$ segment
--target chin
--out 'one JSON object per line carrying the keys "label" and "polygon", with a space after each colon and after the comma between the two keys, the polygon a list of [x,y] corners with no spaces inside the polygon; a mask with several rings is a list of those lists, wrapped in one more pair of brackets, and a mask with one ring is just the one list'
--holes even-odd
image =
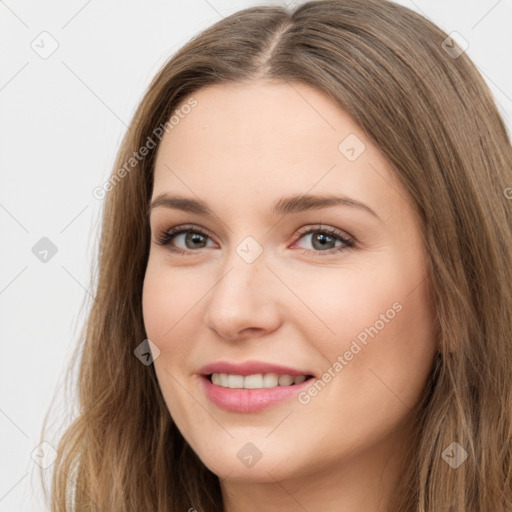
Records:
{"label": "chin", "polygon": [[[270,446],[260,452],[251,442],[241,443],[232,440],[231,444],[227,445],[222,453],[206,453],[196,452],[198,456],[206,467],[220,478],[232,481],[259,483],[273,483],[277,480],[284,480],[299,477],[307,474],[309,465],[306,460],[302,465],[299,461],[293,461],[293,453],[277,453],[274,447]],[[291,449],[296,452],[296,447]]]}

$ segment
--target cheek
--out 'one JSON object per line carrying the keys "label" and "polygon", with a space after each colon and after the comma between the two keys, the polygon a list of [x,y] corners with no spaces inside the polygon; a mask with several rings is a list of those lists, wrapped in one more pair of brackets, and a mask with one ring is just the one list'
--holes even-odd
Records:
{"label": "cheek", "polygon": [[[303,425],[307,432],[319,430],[318,440],[310,450],[322,453],[327,461],[337,451],[353,450],[382,439],[401,425],[420,398],[433,362],[435,351],[432,308],[428,299],[426,283],[421,273],[404,265],[388,265],[385,273],[382,265],[372,273],[370,265],[363,271],[341,272],[339,278],[334,274],[328,279],[318,281],[308,292],[308,304],[319,306],[315,311],[336,334],[331,333],[324,327],[318,332],[318,323],[313,330],[305,318],[300,324],[318,353],[322,354],[324,362],[316,392],[302,394],[297,422]],[[327,300],[318,290],[324,284],[337,291],[330,294]],[[304,447],[311,443],[311,437],[304,435]],[[330,428],[318,426],[319,419]],[[319,337],[319,332],[327,333]],[[300,292],[307,294],[305,288]]]}
{"label": "cheek", "polygon": [[160,350],[165,352],[166,348],[163,340],[172,332],[173,320],[169,313],[174,311],[175,301],[173,294],[165,293],[168,288],[165,281],[148,267],[144,281],[142,297],[142,302],[143,316],[146,333],[149,339],[156,343]]}
{"label": "cheek", "polygon": [[179,349],[180,344],[176,342],[176,334],[179,333],[180,339],[186,338],[193,333],[186,332],[196,323],[187,322],[187,318],[194,314],[194,310],[207,290],[199,285],[202,281],[198,277],[197,273],[193,276],[193,271],[187,272],[177,272],[170,269],[158,258],[151,259],[150,256],[145,276],[142,295],[142,303],[144,323],[148,337],[158,345],[162,353],[169,351],[174,344],[173,350]]}
{"label": "cheek", "polygon": [[[307,297],[307,303],[311,310],[302,317],[301,328],[311,342],[324,357],[325,371],[331,369],[331,373],[342,376],[327,394],[341,391],[339,385],[365,401],[380,394],[383,402],[396,400],[395,391],[407,405],[414,405],[419,397],[431,368],[436,348],[434,334],[434,311],[428,295],[427,282],[418,254],[405,260],[392,254],[387,258],[382,255],[375,255],[379,265],[365,264],[364,268],[344,268],[337,272],[318,273],[313,286],[311,280],[296,290],[298,296]],[[331,368],[337,360],[341,365]]]}
{"label": "cheek", "polygon": [[[403,288],[399,299],[401,307],[401,311],[372,337],[367,340],[369,349],[366,365],[374,379],[375,386],[380,386],[383,393],[387,393],[393,401],[392,395],[400,402],[411,408],[417,403],[424,387],[432,366],[436,350],[436,343],[434,329],[434,316],[428,295],[426,280],[417,287]],[[380,327],[381,325],[374,324],[374,327]]]}
{"label": "cheek", "polygon": [[183,375],[190,370],[190,348],[193,340],[197,337],[197,333],[193,332],[195,322],[187,322],[187,315],[193,314],[192,306],[200,300],[199,291],[184,280],[180,273],[171,271],[155,259],[149,260],[143,286],[142,299],[143,317],[147,337],[159,347],[160,355],[154,362],[155,371],[163,397],[170,414],[182,433],[185,433],[188,441],[188,433],[194,431],[193,424],[201,418],[201,410],[196,410],[197,403],[190,400],[190,396],[183,388]]}
{"label": "cheek", "polygon": [[362,262],[334,268],[319,268],[310,276],[286,275],[287,282],[292,283],[295,296],[299,298],[300,302],[291,297],[288,304],[280,303],[286,315],[300,320],[301,329],[308,334],[308,339],[338,350],[344,343],[358,337],[363,343],[366,338],[371,339],[368,329],[374,333],[373,325],[380,333],[390,331],[389,326],[395,323],[395,331],[399,323],[401,329],[417,322],[418,330],[423,316],[428,321],[431,315],[424,287],[418,285],[423,284],[424,276],[420,265],[410,264],[393,255],[376,254]]}

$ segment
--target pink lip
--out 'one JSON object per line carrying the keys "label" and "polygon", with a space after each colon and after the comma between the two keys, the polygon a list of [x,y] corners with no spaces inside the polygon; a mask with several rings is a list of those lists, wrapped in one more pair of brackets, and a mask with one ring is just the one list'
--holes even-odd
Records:
{"label": "pink lip", "polygon": [[257,412],[290,399],[297,394],[307,386],[311,384],[316,379],[308,379],[301,383],[288,386],[279,386],[272,388],[250,389],[233,389],[213,384],[207,376],[202,375],[200,379],[204,390],[209,400],[219,407],[228,411],[243,413]]}
{"label": "pink lip", "polygon": [[306,375],[314,375],[309,370],[300,370],[289,367],[257,361],[249,361],[238,364],[220,361],[202,367],[198,372],[200,375],[209,375],[213,373],[222,373],[245,376],[255,374],[277,373],[279,375],[289,375],[293,376]]}
{"label": "pink lip", "polygon": [[299,370],[284,366],[255,361],[250,361],[240,364],[224,362],[218,362],[204,366],[199,371],[203,388],[208,399],[219,407],[229,411],[243,413],[257,412],[285,401],[295,396],[315,379],[308,379],[301,383],[288,386],[278,386],[273,388],[251,389],[233,389],[213,384],[208,377],[213,373],[225,373],[244,376],[254,374],[276,373],[280,375],[288,375],[295,376],[302,375],[311,376],[312,372]]}

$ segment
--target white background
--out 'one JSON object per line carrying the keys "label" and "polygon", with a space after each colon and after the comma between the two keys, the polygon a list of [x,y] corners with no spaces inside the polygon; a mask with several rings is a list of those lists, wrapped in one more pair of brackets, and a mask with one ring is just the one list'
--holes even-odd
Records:
{"label": "white background", "polygon": [[[148,83],[165,60],[196,33],[233,12],[263,2],[215,0],[167,1],[107,0],[29,1],[0,0],[0,112],[0,219],[1,235],[0,270],[0,512],[44,511],[32,451],[38,446],[42,421],[79,337],[78,332],[90,300],[91,267],[97,245],[102,201],[94,198],[91,191],[108,179],[121,138]],[[468,53],[477,65],[494,94],[508,127],[512,121],[512,0],[403,0],[399,2],[423,14],[447,32],[458,31],[469,44]],[[42,237],[47,237],[57,246],[57,253],[44,264],[32,253],[32,248]],[[39,36],[46,30],[59,46],[47,60],[40,57],[30,45],[51,47],[50,36]]]}

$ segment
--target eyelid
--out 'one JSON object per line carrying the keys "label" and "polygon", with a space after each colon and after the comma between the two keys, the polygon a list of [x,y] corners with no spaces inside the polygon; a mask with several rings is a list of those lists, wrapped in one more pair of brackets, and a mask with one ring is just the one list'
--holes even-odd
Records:
{"label": "eyelid", "polygon": [[348,241],[353,242],[356,240],[350,235],[341,229],[328,225],[320,224],[314,225],[306,226],[297,230],[297,235],[302,236],[309,233],[318,231],[327,233],[345,240]]}

